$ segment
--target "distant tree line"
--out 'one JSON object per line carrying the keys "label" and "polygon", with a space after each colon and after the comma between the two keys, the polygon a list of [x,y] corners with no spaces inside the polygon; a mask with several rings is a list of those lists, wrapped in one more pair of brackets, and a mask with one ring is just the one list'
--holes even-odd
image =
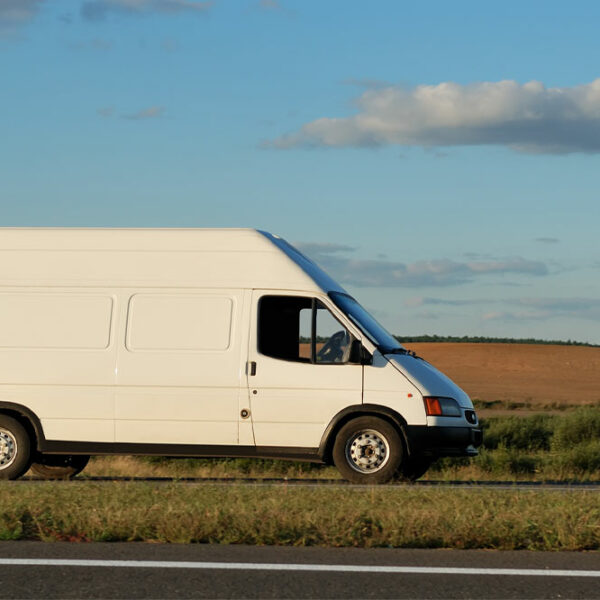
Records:
{"label": "distant tree line", "polygon": [[570,340],[545,340],[533,338],[509,338],[478,336],[449,336],[429,335],[407,336],[395,335],[394,337],[399,341],[403,343],[418,342],[431,342],[478,343],[491,343],[524,344],[555,345],[574,346],[600,347],[600,345]]}

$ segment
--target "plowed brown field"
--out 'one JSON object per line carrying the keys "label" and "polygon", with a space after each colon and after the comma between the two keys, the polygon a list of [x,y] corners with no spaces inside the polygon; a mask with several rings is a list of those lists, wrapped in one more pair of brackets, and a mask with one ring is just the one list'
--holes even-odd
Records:
{"label": "plowed brown field", "polygon": [[484,343],[404,343],[405,347],[412,350],[445,373],[469,394],[472,398],[490,403],[500,401],[490,408],[500,409],[504,408],[545,409],[591,404],[600,404],[600,348],[572,346]]}

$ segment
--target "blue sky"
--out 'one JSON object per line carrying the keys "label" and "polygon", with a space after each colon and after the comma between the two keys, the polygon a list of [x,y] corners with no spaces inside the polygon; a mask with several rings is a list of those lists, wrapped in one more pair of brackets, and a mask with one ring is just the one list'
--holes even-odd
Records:
{"label": "blue sky", "polygon": [[280,234],[317,260],[395,334],[475,335],[569,339],[600,343],[600,69],[599,2],[453,2],[238,0],[0,0],[0,226],[256,227]]}

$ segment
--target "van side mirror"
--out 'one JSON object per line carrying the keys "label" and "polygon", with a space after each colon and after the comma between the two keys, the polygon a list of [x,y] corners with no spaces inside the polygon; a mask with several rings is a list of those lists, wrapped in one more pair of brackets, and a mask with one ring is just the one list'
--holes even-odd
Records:
{"label": "van side mirror", "polygon": [[364,365],[372,363],[372,357],[369,352],[365,349],[360,340],[353,340],[352,343],[350,353],[349,362],[355,364],[362,364]]}

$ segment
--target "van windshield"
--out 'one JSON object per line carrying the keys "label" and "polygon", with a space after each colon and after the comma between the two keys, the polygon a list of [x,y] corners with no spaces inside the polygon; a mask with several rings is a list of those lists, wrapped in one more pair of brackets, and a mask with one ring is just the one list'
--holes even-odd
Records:
{"label": "van windshield", "polygon": [[333,301],[369,339],[372,343],[376,344],[379,351],[383,354],[405,351],[401,344],[376,321],[358,302],[348,295],[337,292],[330,292],[329,295]]}

